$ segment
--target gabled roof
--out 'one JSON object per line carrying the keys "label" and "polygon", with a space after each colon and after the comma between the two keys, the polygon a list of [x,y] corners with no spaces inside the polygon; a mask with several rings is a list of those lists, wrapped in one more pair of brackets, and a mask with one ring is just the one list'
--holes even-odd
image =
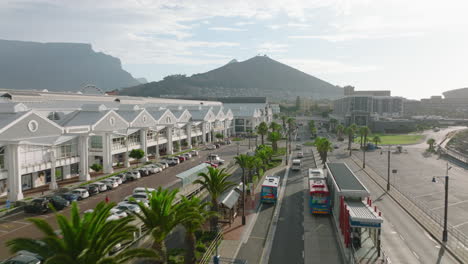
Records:
{"label": "gabled roof", "polygon": [[159,124],[173,124],[177,122],[177,118],[176,117],[169,109],[153,108],[148,108],[146,109],[158,123]]}
{"label": "gabled roof", "polygon": [[186,122],[190,121],[190,120],[192,116],[188,110],[186,109],[182,109],[180,110],[171,110],[171,111],[177,119],[178,122]]}

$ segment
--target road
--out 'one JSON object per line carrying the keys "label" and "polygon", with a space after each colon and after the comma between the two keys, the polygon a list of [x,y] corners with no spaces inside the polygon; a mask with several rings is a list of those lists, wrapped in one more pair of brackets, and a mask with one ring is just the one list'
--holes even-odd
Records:
{"label": "road", "polygon": [[[139,180],[123,184],[116,189],[99,194],[79,202],[80,212],[93,208],[100,202],[104,201],[107,194],[111,202],[119,202],[132,193],[135,187],[155,187],[172,185],[177,179],[176,175],[190,168],[199,164],[204,161],[209,153],[215,153],[228,162],[232,160],[237,153],[237,144],[223,146],[219,149],[210,151],[200,151],[200,155],[188,161],[182,163],[174,167],[169,168],[160,173],[139,179]],[[21,213],[20,213],[0,219],[0,242],[0,259],[4,259],[11,255],[4,243],[5,242],[14,238],[22,237],[39,238],[42,234],[33,225],[25,219],[29,217],[39,217],[44,219],[55,228],[57,227],[54,215],[50,213],[42,215],[36,215]],[[70,208],[66,208],[59,213],[69,216],[70,212]],[[242,154],[248,150],[244,143],[239,147]],[[239,181],[240,177],[236,172],[231,179]],[[172,186],[177,188],[178,186]]]}
{"label": "road", "polygon": [[[313,158],[312,148],[308,147],[303,148],[304,155],[302,169],[301,171],[294,171],[290,170],[287,182],[285,188],[285,194],[281,205],[278,222],[269,259],[269,263],[273,264],[292,263],[300,264],[324,263],[331,264],[342,263],[341,254],[335,234],[334,227],[330,216],[315,216],[311,215],[308,202],[309,197],[308,192],[308,168],[317,167]],[[306,125],[299,128],[298,135],[303,141],[302,142],[308,141],[310,135]],[[296,152],[295,150],[292,155],[295,156]]]}
{"label": "road", "polygon": [[386,195],[386,192],[361,170],[361,165],[354,162],[349,159],[348,151],[343,148],[334,151],[330,156],[330,161],[335,161],[346,162],[371,193],[371,199],[373,199],[373,205],[376,205],[383,214],[384,222],[383,227],[382,242],[383,248],[392,263],[406,263],[410,264],[415,263],[458,263],[455,259],[443,250],[438,242],[433,239],[421,226],[392,199]]}

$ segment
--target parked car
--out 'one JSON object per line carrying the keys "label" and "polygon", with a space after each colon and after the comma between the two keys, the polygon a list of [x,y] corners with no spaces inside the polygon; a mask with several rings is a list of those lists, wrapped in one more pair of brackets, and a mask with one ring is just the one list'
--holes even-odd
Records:
{"label": "parked car", "polygon": [[125,173],[125,178],[126,176],[127,181],[133,181],[141,178],[141,176],[140,172],[136,171],[130,171]]}
{"label": "parked car", "polygon": [[124,211],[115,211],[114,213],[109,216],[106,220],[107,221],[117,220],[128,216],[128,214]]}
{"label": "parked car", "polygon": [[161,161],[155,164],[160,164],[161,165],[163,169],[165,169],[169,167],[169,164],[168,163],[164,161]]}
{"label": "parked car", "polygon": [[175,157],[171,157],[166,160],[168,161],[172,161],[176,163],[177,164],[181,163],[180,162],[179,158]]}
{"label": "parked car", "polygon": [[220,148],[221,145],[218,143],[216,143],[215,146],[217,149]]}
{"label": "parked car", "polygon": [[133,194],[143,193],[146,194],[147,192],[151,192],[150,193],[156,190],[153,188],[141,187],[137,187],[133,190]]}
{"label": "parked car", "polygon": [[117,175],[114,177],[119,177],[121,179],[122,183],[126,183],[127,182],[127,178],[125,174],[126,173],[121,173]]}
{"label": "parked car", "polygon": [[82,188],[78,188],[73,190],[72,189],[72,193],[78,196],[78,200],[80,200],[88,198],[90,196],[88,191],[86,189]]}
{"label": "parked car", "polygon": [[68,201],[71,203],[78,200],[78,196],[70,192],[66,193],[57,194],[59,195],[59,196]]}
{"label": "parked car", "polygon": [[208,156],[208,160],[212,162],[213,163],[221,165],[224,164],[225,161],[218,156],[220,155],[215,154],[211,154]]}
{"label": "parked car", "polygon": [[141,212],[141,210],[138,205],[134,204],[127,203],[121,202],[120,204],[110,210],[110,213],[113,214],[120,211],[124,211],[128,213],[128,212],[139,213]]}
{"label": "parked car", "polygon": [[82,188],[85,188],[88,192],[90,196],[91,196],[95,195],[99,193],[99,187],[95,185],[89,184],[91,185],[87,185]]}
{"label": "parked car", "polygon": [[300,144],[296,144],[296,150],[302,150],[302,145]]}
{"label": "parked car", "polygon": [[198,156],[199,155],[199,151],[195,150],[193,150],[189,152],[192,156]]}
{"label": "parked car", "polygon": [[207,145],[206,148],[208,150],[215,150],[217,147],[214,145]]}
{"label": "parked car", "polygon": [[297,158],[303,158],[304,156],[303,152],[298,152],[297,154]]}
{"label": "parked car", "polygon": [[227,139],[225,140],[226,144],[232,144],[232,141],[229,139]]}
{"label": "parked car", "polygon": [[101,182],[95,182],[90,185],[94,185],[98,186],[100,192],[102,192],[107,191],[107,187],[106,184],[105,184]]}
{"label": "parked car", "polygon": [[216,168],[218,168],[218,165],[209,161],[206,161],[204,162],[211,165],[211,167]]}
{"label": "parked car", "polygon": [[22,250],[18,252],[17,253],[17,254],[0,263],[3,264],[39,264],[43,262],[43,261],[42,257],[29,251]]}
{"label": "parked car", "polygon": [[146,193],[137,193],[126,197],[123,201],[124,202],[128,202],[133,201],[138,202],[149,203],[149,195]]}
{"label": "parked car", "polygon": [[48,205],[49,202],[47,198],[41,197],[42,198],[38,198],[34,199],[29,203],[24,206],[24,212],[29,213],[33,213],[40,214],[45,213],[49,210]]}
{"label": "parked car", "polygon": [[180,155],[178,156],[174,156],[177,158],[178,158],[180,163],[184,162],[186,159],[184,156]]}
{"label": "parked car", "polygon": [[114,180],[119,184],[117,185],[121,185],[123,182],[121,178],[116,176],[112,176],[114,177],[109,177],[109,178]]}
{"label": "parked car", "polygon": [[61,210],[70,205],[70,202],[67,200],[58,195],[51,195],[49,196],[44,197],[48,199],[49,199],[49,203],[53,205],[53,207],[57,210]]}
{"label": "parked car", "polygon": [[184,153],[183,155],[186,159],[187,160],[192,158],[192,155],[189,153]]}
{"label": "parked car", "polygon": [[151,171],[147,168],[142,167],[138,169],[139,172],[142,177],[147,176],[149,176],[151,173]]}
{"label": "parked car", "polygon": [[107,188],[107,190],[111,190],[118,187],[118,186],[117,182],[112,180],[113,179],[105,179],[101,181],[101,182],[105,184]]}

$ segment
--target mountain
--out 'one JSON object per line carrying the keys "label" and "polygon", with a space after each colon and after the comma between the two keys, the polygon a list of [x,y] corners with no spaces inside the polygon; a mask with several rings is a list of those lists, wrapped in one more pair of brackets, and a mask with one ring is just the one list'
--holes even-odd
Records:
{"label": "mountain", "polygon": [[103,53],[93,51],[91,44],[71,43],[43,43],[5,40],[0,40],[0,88],[13,89],[35,89],[39,90],[46,89],[50,91],[78,91],[82,87],[88,84],[94,85],[103,90],[109,90],[137,85],[141,84],[127,72],[123,70],[119,59]]}
{"label": "mountain", "polygon": [[182,75],[173,75],[165,77],[162,81],[149,83],[123,89],[120,93],[125,95],[148,96],[205,96],[265,96],[276,99],[295,98],[298,96],[307,96],[315,99],[330,98],[330,99],[339,97],[343,95],[343,89],[329,83],[265,56],[256,56],[252,58],[241,62],[233,60],[221,67],[201,74],[195,74],[189,77]]}
{"label": "mountain", "polygon": [[142,77],[140,78],[136,78],[137,81],[142,84],[148,83],[147,79]]}

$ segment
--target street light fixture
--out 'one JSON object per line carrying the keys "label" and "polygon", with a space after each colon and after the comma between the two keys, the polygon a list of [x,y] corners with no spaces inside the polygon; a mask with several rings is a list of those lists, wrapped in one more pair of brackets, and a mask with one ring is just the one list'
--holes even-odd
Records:
{"label": "street light fixture", "polygon": [[445,193],[444,212],[444,225],[443,229],[442,240],[443,242],[447,242],[448,240],[447,219],[448,217],[448,192],[449,180],[448,171],[453,167],[450,167],[448,163],[447,161],[446,168],[446,175],[444,176],[434,176],[432,180],[433,184],[437,182],[436,178],[445,178]]}

